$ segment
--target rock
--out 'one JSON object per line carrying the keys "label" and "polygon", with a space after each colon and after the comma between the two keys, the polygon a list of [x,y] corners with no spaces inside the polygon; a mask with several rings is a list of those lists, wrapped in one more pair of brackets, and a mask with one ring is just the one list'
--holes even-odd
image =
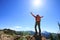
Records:
{"label": "rock", "polygon": [[1,36],[1,40],[13,40],[13,36],[5,34],[2,34]]}
{"label": "rock", "polygon": [[47,39],[43,36],[35,35],[34,34],[35,40],[45,40]]}

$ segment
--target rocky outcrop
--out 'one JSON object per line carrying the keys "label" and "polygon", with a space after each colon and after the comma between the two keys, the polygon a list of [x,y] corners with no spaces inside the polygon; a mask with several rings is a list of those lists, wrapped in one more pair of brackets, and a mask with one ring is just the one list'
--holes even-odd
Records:
{"label": "rocky outcrop", "polygon": [[5,34],[2,34],[1,36],[1,40],[13,40],[15,38],[13,36]]}
{"label": "rocky outcrop", "polygon": [[[37,39],[33,36],[26,36],[26,39],[29,40],[35,40]],[[48,40],[43,36],[42,36],[42,40]]]}

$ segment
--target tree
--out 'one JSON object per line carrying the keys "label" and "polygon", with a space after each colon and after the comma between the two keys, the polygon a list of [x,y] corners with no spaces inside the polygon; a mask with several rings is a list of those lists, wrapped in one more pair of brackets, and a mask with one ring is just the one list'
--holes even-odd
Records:
{"label": "tree", "polygon": [[50,34],[50,39],[53,40],[53,37],[51,33]]}

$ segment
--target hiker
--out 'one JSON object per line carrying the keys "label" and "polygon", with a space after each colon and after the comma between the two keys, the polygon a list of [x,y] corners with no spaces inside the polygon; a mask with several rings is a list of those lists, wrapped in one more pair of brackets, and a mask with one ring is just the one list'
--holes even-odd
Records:
{"label": "hiker", "polygon": [[38,24],[39,33],[40,39],[41,37],[41,31],[40,26],[41,18],[43,18],[43,16],[39,16],[39,14],[38,14],[35,16],[31,11],[31,15],[35,18],[35,34],[36,36],[38,32],[37,31],[37,26]]}

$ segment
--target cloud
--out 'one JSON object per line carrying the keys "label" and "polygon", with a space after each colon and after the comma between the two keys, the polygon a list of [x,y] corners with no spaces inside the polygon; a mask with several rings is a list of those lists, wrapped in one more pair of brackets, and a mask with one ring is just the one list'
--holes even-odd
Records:
{"label": "cloud", "polygon": [[25,27],[22,26],[13,26],[15,27],[10,27],[10,29],[18,31],[34,31],[34,28],[28,27],[23,26]]}
{"label": "cloud", "polygon": [[0,29],[9,29],[17,31],[34,31],[34,28],[29,26],[20,26],[16,25],[18,26],[5,26],[2,28]]}
{"label": "cloud", "polygon": [[22,26],[15,26],[16,29],[22,28]]}
{"label": "cloud", "polygon": [[9,27],[9,29],[16,30],[16,31],[20,31],[22,28],[22,26],[11,26],[13,27]]}

